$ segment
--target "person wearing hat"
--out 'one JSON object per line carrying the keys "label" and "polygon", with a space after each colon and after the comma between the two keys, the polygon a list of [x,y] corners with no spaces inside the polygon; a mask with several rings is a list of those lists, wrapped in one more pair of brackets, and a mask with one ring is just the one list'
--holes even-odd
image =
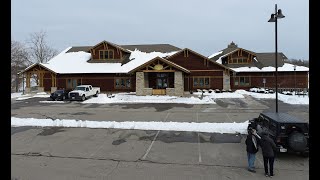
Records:
{"label": "person wearing hat", "polygon": [[247,137],[245,141],[247,154],[248,162],[248,171],[256,173],[255,168],[255,166],[254,165],[256,153],[258,152],[259,148],[258,148],[260,143],[259,142],[260,137],[252,127],[249,127],[248,129],[248,133]]}
{"label": "person wearing hat", "polygon": [[268,132],[264,131],[262,133],[260,145],[262,150],[263,159],[264,163],[265,175],[266,177],[270,176],[270,177],[274,176],[273,169],[275,153],[274,151],[278,150],[277,149],[276,145],[272,139],[269,136]]}

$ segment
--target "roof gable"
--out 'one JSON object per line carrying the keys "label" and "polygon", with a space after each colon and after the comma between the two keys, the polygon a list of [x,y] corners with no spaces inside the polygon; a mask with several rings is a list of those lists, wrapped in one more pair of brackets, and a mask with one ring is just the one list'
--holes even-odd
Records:
{"label": "roof gable", "polygon": [[104,50],[105,48],[106,50],[108,45],[115,47],[113,48],[118,48],[123,51],[129,53],[131,52],[127,50],[118,45],[115,44],[104,40],[104,41],[101,42],[90,48],[89,51],[90,51],[102,45],[104,46]]}
{"label": "roof gable", "polygon": [[[156,57],[152,59],[135,68],[128,72],[128,73],[132,73],[146,67],[153,69],[155,71],[160,70],[161,72],[162,68],[164,71],[166,68],[167,67],[171,67],[171,66],[186,73],[190,73],[190,71],[185,68],[182,67],[170,61],[160,57]],[[154,66],[150,66],[151,64],[155,64]],[[160,69],[158,69],[156,68],[160,66]],[[164,66],[165,65],[166,65],[168,66]],[[159,62],[156,62],[157,61]],[[160,63],[161,62],[163,63]]]}

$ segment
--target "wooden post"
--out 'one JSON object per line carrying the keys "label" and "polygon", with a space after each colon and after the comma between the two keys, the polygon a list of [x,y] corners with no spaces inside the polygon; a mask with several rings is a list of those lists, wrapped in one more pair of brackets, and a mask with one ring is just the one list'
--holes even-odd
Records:
{"label": "wooden post", "polygon": [[26,87],[29,88],[30,88],[30,73],[28,73],[30,72],[26,73]]}

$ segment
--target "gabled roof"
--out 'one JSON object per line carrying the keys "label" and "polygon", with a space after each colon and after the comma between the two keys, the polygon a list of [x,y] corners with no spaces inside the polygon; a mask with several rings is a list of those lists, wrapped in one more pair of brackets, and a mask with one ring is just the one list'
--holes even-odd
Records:
{"label": "gabled roof", "polygon": [[[237,72],[251,72],[256,71],[254,72],[265,71],[274,71],[275,67],[275,54],[274,52],[268,53],[257,53],[240,48],[238,48],[238,46],[232,42],[232,43],[228,45],[228,47],[220,51],[209,56],[211,61],[214,61],[220,64],[222,64],[221,60],[231,54],[239,50],[245,51],[253,55],[254,55],[253,61],[251,63],[245,64],[227,64],[226,66]],[[279,52],[278,55],[277,59],[278,69],[280,71],[289,71],[294,70],[292,69],[290,64],[284,63],[284,61],[288,58],[281,52]],[[308,68],[305,68],[301,66],[300,71],[308,71]],[[282,67],[284,68],[279,68]]]}
{"label": "gabled roof", "polygon": [[[170,52],[166,53],[156,52],[147,53],[136,50],[131,52],[129,57],[130,61],[125,64],[117,63],[88,63],[88,61],[91,57],[91,53],[86,52],[82,51],[76,52],[67,52],[73,48],[69,47],[56,56],[46,63],[39,64],[40,66],[44,67],[50,71],[60,74],[80,74],[91,73],[127,73],[133,69],[158,56],[161,57],[166,57],[171,55],[177,52],[177,51]],[[38,64],[34,64],[27,68],[23,72],[29,69]]]}
{"label": "gabled roof", "polygon": [[42,64],[44,63],[35,63],[31,65],[25,69],[18,73],[17,72],[18,75],[27,71],[38,65],[39,66],[40,66],[45,69],[46,69],[51,72],[55,74],[56,74],[56,72],[47,67]]}
{"label": "gabled roof", "polygon": [[249,53],[254,55],[257,53],[241,48],[235,48],[231,47],[233,48],[227,48],[222,50],[217,53],[213,54],[213,56],[211,55],[209,59],[215,61],[216,61],[221,58],[225,57],[239,50],[241,50]]}
{"label": "gabled roof", "polygon": [[[137,45],[119,45],[119,47],[121,47],[124,49],[128,50],[133,51],[136,49],[141,51],[142,52],[148,52],[146,53],[155,52],[160,52],[164,53],[168,52],[177,51],[181,50],[181,49],[172,45],[168,44],[143,44],[139,45],[139,44]],[[93,46],[74,46],[69,50],[66,52],[78,52],[80,51],[89,52],[92,47],[93,49]],[[99,44],[101,44],[100,42]]]}
{"label": "gabled roof", "polygon": [[131,73],[141,68],[142,68],[153,61],[157,60],[158,59],[163,62],[168,64],[184,72],[189,73],[191,72],[185,68],[170,61],[160,57],[156,57],[152,59],[137,67],[128,72],[129,73]]}
{"label": "gabled roof", "polygon": [[[201,57],[210,61],[211,60],[209,59],[203,55],[200,54],[188,48],[185,48],[172,55],[164,58],[166,59],[170,59],[187,50],[188,51],[189,51]],[[233,70],[228,67],[216,62],[217,61],[211,61],[213,63],[226,69],[233,71]]]}
{"label": "gabled roof", "polygon": [[[275,53],[256,53],[257,60],[265,67],[270,66],[275,67]],[[284,65],[284,60],[287,59],[289,59],[281,52],[278,53],[277,61],[278,67],[280,67]]]}
{"label": "gabled roof", "polygon": [[104,40],[104,41],[101,42],[90,48],[90,49],[88,50],[93,49],[98,46],[104,43],[109,44],[112,46],[113,46],[122,50],[128,53],[130,53],[130,51],[129,51],[126,49],[125,49],[118,45]]}
{"label": "gabled roof", "polygon": [[143,44],[139,45],[121,45],[122,48],[127,49],[133,51],[136,49],[141,51],[144,52],[150,53],[151,52],[160,52],[164,53],[168,52],[177,51],[181,50],[181,49],[172,45],[168,44]]}
{"label": "gabled roof", "polygon": [[204,56],[188,48],[183,48],[185,49],[182,49],[176,53],[166,58],[166,59],[170,59],[174,57],[187,50],[188,51],[189,51],[205,59],[206,59],[208,58]]}
{"label": "gabled roof", "polygon": [[89,52],[92,47],[93,46],[73,46],[73,47],[66,52],[66,53],[73,52],[79,52],[80,51]]}

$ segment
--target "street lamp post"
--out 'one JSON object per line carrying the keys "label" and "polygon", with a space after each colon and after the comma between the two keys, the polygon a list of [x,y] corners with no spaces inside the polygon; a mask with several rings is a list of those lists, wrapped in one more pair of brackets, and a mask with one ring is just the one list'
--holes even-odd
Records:
{"label": "street lamp post", "polygon": [[275,22],[275,86],[276,102],[276,113],[278,113],[278,81],[278,64],[277,59],[278,55],[277,48],[277,19],[280,19],[285,17],[282,13],[281,9],[278,10],[277,8],[277,4],[275,4],[275,13],[273,14],[271,14],[271,18],[267,21],[270,22]]}
{"label": "street lamp post", "polygon": [[297,65],[295,65],[293,66],[294,74],[294,95],[298,94],[297,93],[297,89],[296,84],[297,84],[296,77],[296,71]]}

